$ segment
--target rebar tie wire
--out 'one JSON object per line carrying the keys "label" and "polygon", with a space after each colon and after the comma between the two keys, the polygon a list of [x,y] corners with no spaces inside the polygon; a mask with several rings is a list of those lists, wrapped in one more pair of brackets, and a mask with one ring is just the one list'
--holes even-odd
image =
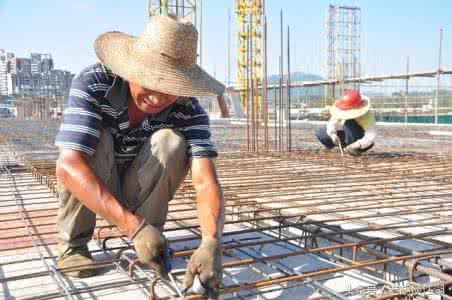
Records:
{"label": "rebar tie wire", "polygon": [[[114,256],[118,261],[125,261],[128,263],[127,272],[125,272],[131,280],[135,280],[134,277],[134,269],[136,269],[142,273],[150,280],[150,284],[148,294],[149,300],[158,300],[157,295],[155,291],[156,286],[159,281],[168,287],[172,290],[176,291],[177,295],[182,298],[183,294],[171,272],[168,272],[169,281],[158,274],[152,266],[152,265],[149,266],[153,272],[153,276],[151,276],[142,269],[138,264],[139,260],[136,258],[132,259],[125,255],[125,251],[133,248],[129,241],[121,237],[121,240],[128,246],[119,250]],[[102,248],[105,253],[110,255],[109,250],[110,250],[107,246],[107,242],[115,237],[107,237],[101,242],[101,237],[100,233],[102,229],[103,229],[108,227],[102,227],[97,232],[97,239],[98,243]],[[118,264],[116,265],[124,271],[126,271]],[[170,257],[172,257],[173,251],[170,251]],[[171,295],[167,295],[172,299],[175,298]]]}

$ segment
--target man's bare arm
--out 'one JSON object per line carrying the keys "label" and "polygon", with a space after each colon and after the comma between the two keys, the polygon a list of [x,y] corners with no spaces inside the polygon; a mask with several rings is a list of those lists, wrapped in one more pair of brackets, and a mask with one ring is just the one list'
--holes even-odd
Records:
{"label": "man's bare arm", "polygon": [[191,160],[191,169],[193,185],[196,191],[197,199],[198,215],[200,222],[201,232],[203,238],[215,238],[220,239],[224,220],[224,203],[223,194],[218,180],[214,163],[210,158],[201,158]]}
{"label": "man's bare arm", "polygon": [[80,202],[95,213],[105,219],[110,223],[116,225],[124,233],[130,236],[139,225],[141,220],[122,206],[109,190],[98,178],[88,164],[86,155],[81,152],[73,150],[64,150],[63,148],[59,161],[56,172],[57,177],[62,181],[66,188],[78,198]]}
{"label": "man's bare arm", "polygon": [[200,159],[193,159],[191,163],[192,179],[197,195],[197,200],[198,214],[202,236],[202,240],[200,245],[192,255],[187,266],[184,281],[185,292],[189,294],[194,292],[197,293],[200,291],[191,291],[197,275],[208,298],[218,299],[218,291],[222,282],[222,240],[221,242],[224,218],[224,202],[223,195],[216,173],[214,164],[212,160],[208,158],[202,158]]}

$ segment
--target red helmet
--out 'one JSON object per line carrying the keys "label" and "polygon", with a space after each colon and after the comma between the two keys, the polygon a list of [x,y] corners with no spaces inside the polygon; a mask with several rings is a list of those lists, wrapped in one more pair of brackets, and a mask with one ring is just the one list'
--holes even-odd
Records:
{"label": "red helmet", "polygon": [[363,101],[360,92],[357,90],[348,90],[344,92],[340,98],[336,100],[335,105],[338,108],[342,110],[346,110],[358,108],[362,106],[363,105]]}

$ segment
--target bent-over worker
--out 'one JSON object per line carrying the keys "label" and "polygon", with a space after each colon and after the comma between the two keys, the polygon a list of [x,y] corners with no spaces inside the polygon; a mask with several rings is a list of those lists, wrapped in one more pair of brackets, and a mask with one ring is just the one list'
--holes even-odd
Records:
{"label": "bent-over worker", "polygon": [[344,151],[349,154],[355,156],[359,155],[373,147],[375,142],[376,132],[375,128],[376,122],[374,117],[370,110],[370,99],[363,95],[357,90],[348,90],[336,101],[330,110],[331,117],[326,127],[320,129],[315,133],[318,139],[327,149],[331,149],[337,146],[345,147]]}
{"label": "bent-over worker", "polygon": [[[222,281],[222,249],[221,244],[224,213],[224,202],[213,160],[218,154],[210,139],[209,122],[208,116],[194,96],[221,95],[225,86],[203,71],[196,63],[198,34],[194,26],[189,22],[166,16],[154,16],[139,38],[120,32],[108,32],[101,35],[95,40],[95,50],[99,63],[89,66],[73,79],[68,106],[64,113],[64,119],[56,138],[60,153],[57,163],[57,174],[60,206],[58,216],[58,267],[63,268],[93,263],[87,244],[93,235],[97,215],[113,224],[133,241],[138,258],[141,263],[149,264],[163,276],[168,272],[166,257],[168,243],[162,232],[167,216],[168,204],[190,169],[196,194],[198,215],[202,237],[201,244],[190,258],[185,277],[185,286],[190,287],[196,276],[207,290],[217,291]],[[95,275],[93,268],[70,272],[70,276],[85,277]]]}

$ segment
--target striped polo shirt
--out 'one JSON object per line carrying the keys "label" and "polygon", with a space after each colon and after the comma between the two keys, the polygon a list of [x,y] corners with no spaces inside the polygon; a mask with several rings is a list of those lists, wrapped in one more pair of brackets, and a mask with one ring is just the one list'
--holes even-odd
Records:
{"label": "striped polo shirt", "polygon": [[80,151],[89,155],[94,155],[100,136],[102,128],[106,128],[113,134],[115,157],[118,163],[131,161],[138,153],[142,144],[155,132],[160,129],[167,128],[177,129],[185,137],[187,144],[187,155],[189,159],[206,157],[212,158],[217,156],[217,152],[210,139],[209,120],[208,116],[196,98],[186,97],[178,97],[175,103],[156,114],[149,114],[136,128],[130,128],[128,116],[129,87],[127,81],[114,74],[102,64],[95,64],[86,68],[73,79],[67,107],[64,112],[63,120],[56,138],[55,145],[61,148]]}

